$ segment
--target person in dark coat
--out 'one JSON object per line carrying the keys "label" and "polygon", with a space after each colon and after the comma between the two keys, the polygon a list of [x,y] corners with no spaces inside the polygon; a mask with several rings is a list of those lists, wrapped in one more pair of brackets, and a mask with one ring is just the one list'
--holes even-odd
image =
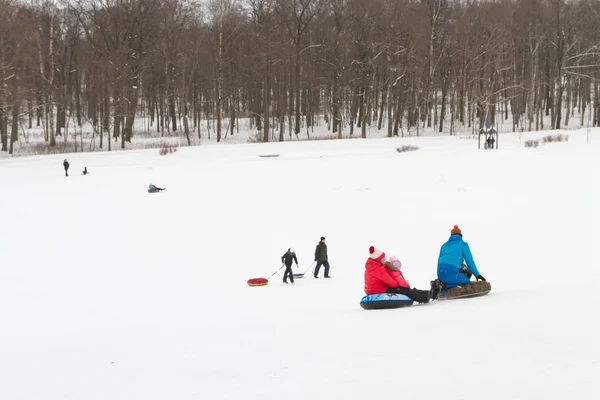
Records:
{"label": "person in dark coat", "polygon": [[292,267],[294,260],[297,268],[298,266],[298,262],[294,248],[291,247],[281,258],[283,264],[285,264],[286,268],[283,278],[283,282],[287,285],[287,278],[289,277],[291,283],[294,284],[294,280],[293,276]]}
{"label": "person in dark coat", "polygon": [[314,272],[314,277],[318,279],[318,274],[321,266],[324,266],[324,270],[325,278],[330,278],[329,274],[329,270],[330,266],[328,262],[327,246],[325,242],[325,237],[321,237],[320,241],[316,247],[314,260],[317,262]]}
{"label": "person in dark coat", "polygon": [[82,173],[83,175],[87,175],[89,173],[86,166],[85,168],[84,166],[84,169]]}
{"label": "person in dark coat", "polygon": [[63,163],[63,164],[65,171],[65,175],[68,177],[69,162],[65,159]]}
{"label": "person in dark coat", "polygon": [[160,188],[155,186],[156,185],[151,184],[150,183],[148,192],[150,193],[154,193],[159,192],[165,190],[164,188]]}

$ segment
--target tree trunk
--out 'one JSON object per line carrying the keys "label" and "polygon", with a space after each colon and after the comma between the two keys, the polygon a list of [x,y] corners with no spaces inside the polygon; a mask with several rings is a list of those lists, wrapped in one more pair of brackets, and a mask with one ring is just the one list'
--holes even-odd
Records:
{"label": "tree trunk", "polygon": [[5,106],[4,102],[0,99],[0,133],[1,147],[1,151],[7,152],[8,150],[8,139],[7,126],[5,112]]}
{"label": "tree trunk", "polygon": [[269,142],[269,106],[270,102],[269,89],[269,68],[270,60],[267,55],[265,62],[264,78],[263,89],[263,118],[264,122],[263,131],[263,142]]}
{"label": "tree trunk", "polygon": [[567,92],[567,96],[565,110],[565,126],[569,126],[569,120],[571,112],[572,94],[572,83],[571,79],[568,75],[567,78],[566,86]]}
{"label": "tree trunk", "polygon": [[298,136],[300,132],[300,97],[301,85],[300,78],[301,74],[300,55],[300,49],[301,41],[300,43],[301,32],[298,32],[297,35],[296,46],[295,51],[296,51],[294,59],[295,61],[294,69],[295,83],[295,107],[294,111],[295,119],[295,124],[294,133]]}
{"label": "tree trunk", "polygon": [[398,98],[396,105],[396,110],[394,114],[394,120],[393,135],[395,136],[399,136],[398,133],[400,126],[402,117],[401,106],[402,98],[401,100],[401,96],[399,93]]}
{"label": "tree trunk", "polygon": [[[388,91],[387,108],[387,125],[388,137],[393,137],[393,108],[394,104],[392,100],[394,99],[393,90],[391,87]],[[396,97],[396,101],[398,100]]]}
{"label": "tree trunk", "polygon": [[449,79],[451,79],[447,76],[443,79],[442,88],[442,99],[440,115],[439,126],[439,133],[443,133],[443,126],[446,114],[446,109],[447,95],[449,84]]}
{"label": "tree trunk", "polygon": [[172,132],[176,132],[177,130],[177,118],[175,104],[175,95],[174,93],[168,96],[169,109],[169,113],[171,118],[172,124]]}
{"label": "tree trunk", "polygon": [[28,108],[28,113],[27,111],[28,117],[28,128],[31,129],[32,129],[33,123],[33,104],[30,98],[27,102]]}
{"label": "tree trunk", "polygon": [[47,112],[48,130],[50,137],[50,141],[49,145],[52,147],[56,147],[56,142],[54,130],[54,105],[52,101],[51,102],[52,97],[51,93],[48,97],[48,99],[46,104],[48,105]]}
{"label": "tree trunk", "polygon": [[14,146],[14,142],[16,142],[18,138],[18,134],[19,112],[19,101],[18,96],[14,96],[14,102],[12,108],[11,136],[10,141],[9,150],[9,154],[13,154]]}
{"label": "tree trunk", "polygon": [[385,87],[383,89],[381,93],[381,101],[379,109],[378,124],[378,130],[382,130],[382,126],[384,111],[386,104],[387,95],[388,91],[387,85],[388,84],[384,83]]}
{"label": "tree trunk", "polygon": [[363,83],[361,100],[359,121],[361,128],[361,136],[363,139],[367,137],[366,132],[368,117],[367,111],[367,107],[366,103],[368,99],[367,96],[367,91],[366,87],[367,77],[365,72],[363,76]]}
{"label": "tree trunk", "polygon": [[286,89],[284,81],[280,73],[279,75],[279,108],[278,112],[279,116],[279,141],[282,142],[284,141],[285,127],[285,121],[286,99]]}

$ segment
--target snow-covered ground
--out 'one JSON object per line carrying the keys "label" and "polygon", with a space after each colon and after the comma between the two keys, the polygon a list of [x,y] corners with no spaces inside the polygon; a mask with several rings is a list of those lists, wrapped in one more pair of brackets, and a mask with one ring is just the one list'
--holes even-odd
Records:
{"label": "snow-covered ground", "polygon": [[[499,151],[477,150],[477,141],[452,137],[326,141],[180,148],[176,153],[160,157],[157,150],[104,153],[68,154],[71,176],[66,178],[62,169],[63,155],[0,159],[0,398],[9,400],[358,399],[539,399],[594,398],[600,373],[599,269],[600,210],[600,130],[593,131],[589,145],[586,130],[569,132],[570,141],[525,149],[522,141],[548,133],[501,135]],[[435,276],[438,251],[454,224],[459,224],[482,273],[492,284],[492,293],[487,297],[441,302],[398,310],[362,311],[364,265],[371,244],[402,260],[404,273],[414,286],[424,289]],[[280,257],[290,245],[297,249],[301,271],[310,267],[319,236],[327,237],[332,279],[301,278],[294,286],[283,285],[280,272],[264,287],[247,287],[246,279],[269,275],[281,266]],[[394,147],[404,144],[419,145],[419,151],[398,154]],[[147,194],[148,183],[167,188],[160,194]],[[274,158],[260,158],[261,154],[280,154]],[[85,165],[92,175],[80,175]]]}

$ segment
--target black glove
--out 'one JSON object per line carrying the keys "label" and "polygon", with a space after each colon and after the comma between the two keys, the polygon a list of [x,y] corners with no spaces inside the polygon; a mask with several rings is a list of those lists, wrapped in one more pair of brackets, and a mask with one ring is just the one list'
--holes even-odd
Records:
{"label": "black glove", "polygon": [[472,275],[472,274],[468,269],[466,265],[462,265],[459,272],[463,274],[468,278],[470,279]]}
{"label": "black glove", "polygon": [[486,280],[482,275],[478,275],[477,277],[476,275],[476,280],[479,281],[479,280],[486,281]]}

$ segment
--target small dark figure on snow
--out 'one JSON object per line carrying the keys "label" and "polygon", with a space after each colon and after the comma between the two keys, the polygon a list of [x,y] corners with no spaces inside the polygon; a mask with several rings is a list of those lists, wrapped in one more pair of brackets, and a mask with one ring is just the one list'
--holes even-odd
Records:
{"label": "small dark figure on snow", "polygon": [[155,186],[156,185],[151,184],[150,183],[148,192],[150,193],[154,193],[159,192],[165,190],[164,188],[160,188]]}
{"label": "small dark figure on snow", "polygon": [[65,170],[65,176],[69,177],[68,176],[68,172],[69,166],[70,166],[68,161],[65,159],[63,163],[63,166]]}
{"label": "small dark figure on snow", "polygon": [[285,264],[286,268],[283,279],[283,282],[287,284],[287,278],[289,277],[290,282],[294,285],[294,280],[293,276],[292,267],[294,260],[297,268],[298,268],[298,262],[294,248],[291,247],[281,258],[283,264]]}
{"label": "small dark figure on snow", "polygon": [[489,149],[494,149],[495,139],[491,133],[486,140],[486,148]]}
{"label": "small dark figure on snow", "polygon": [[86,166],[85,168],[84,166],[84,169],[82,173],[83,175],[87,175],[89,173]]}
{"label": "small dark figure on snow", "polygon": [[324,272],[325,278],[330,278],[329,274],[329,270],[330,266],[328,262],[327,246],[325,242],[325,237],[321,237],[320,241],[316,247],[314,260],[317,262],[314,272],[314,277],[318,279],[318,274],[321,266],[324,266],[325,271]]}

